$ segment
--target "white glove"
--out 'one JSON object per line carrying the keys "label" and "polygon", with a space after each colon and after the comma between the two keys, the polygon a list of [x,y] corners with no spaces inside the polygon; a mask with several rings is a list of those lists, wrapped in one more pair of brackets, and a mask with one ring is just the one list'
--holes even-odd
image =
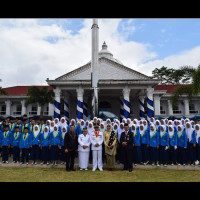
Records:
{"label": "white glove", "polygon": [[170,147],[166,146],[165,149],[166,150]]}
{"label": "white glove", "polygon": [[188,147],[183,147],[186,149]]}
{"label": "white glove", "polygon": [[177,146],[174,146],[175,151],[177,148]]}

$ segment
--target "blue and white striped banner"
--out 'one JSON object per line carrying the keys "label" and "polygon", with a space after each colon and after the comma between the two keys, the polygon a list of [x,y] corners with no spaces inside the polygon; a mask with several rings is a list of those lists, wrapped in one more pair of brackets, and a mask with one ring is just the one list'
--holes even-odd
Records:
{"label": "blue and white striped banner", "polygon": [[124,117],[123,104],[123,102],[120,98],[120,120],[122,123],[122,120]]}
{"label": "blue and white striped banner", "polygon": [[147,119],[150,123],[150,118],[153,117],[154,117],[154,107],[153,98],[147,97]]}
{"label": "blue and white striped banner", "polygon": [[60,100],[59,102],[57,98],[57,102],[55,99],[54,102],[54,119],[57,118],[61,119],[60,118]]}
{"label": "blue and white striped banner", "polygon": [[79,101],[78,99],[77,102],[77,113],[76,111],[77,116],[77,120],[83,119],[83,102]]}
{"label": "blue and white striped banner", "polygon": [[140,99],[139,97],[139,103],[140,115],[140,119],[144,119],[145,118],[144,109],[144,99]]}
{"label": "blue and white striped banner", "polygon": [[123,100],[123,109],[124,117],[127,118],[125,119],[130,118],[130,102],[128,100],[124,99]]}
{"label": "blue and white striped banner", "polygon": [[69,105],[65,99],[64,100],[64,115],[67,121],[69,122]]}
{"label": "blue and white striped banner", "polygon": [[85,102],[83,102],[83,116],[84,120],[86,120],[88,116],[88,104]]}

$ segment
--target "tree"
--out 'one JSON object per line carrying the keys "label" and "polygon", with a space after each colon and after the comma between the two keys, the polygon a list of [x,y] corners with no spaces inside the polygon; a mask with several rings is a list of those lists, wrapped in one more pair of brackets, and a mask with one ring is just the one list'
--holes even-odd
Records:
{"label": "tree", "polygon": [[43,87],[40,89],[36,86],[31,86],[28,90],[27,96],[29,97],[26,100],[26,107],[29,104],[34,103],[38,103],[41,107],[40,117],[43,117],[43,106],[47,103],[53,103],[54,101],[54,92],[52,90],[48,90],[48,88],[47,87]]}
{"label": "tree", "polygon": [[[170,98],[170,100],[172,104],[172,106],[175,106],[177,103],[181,95],[187,95],[188,100],[191,101],[192,98],[200,93],[200,65],[196,68],[198,69],[194,69],[192,66],[191,68],[187,66],[186,65],[185,72],[189,74],[187,74],[185,75],[185,79],[182,79],[186,82],[190,79],[188,79],[191,75],[191,84],[187,85],[180,86],[174,89]],[[182,69],[184,72],[184,67]]]}
{"label": "tree", "polygon": [[0,87],[0,95],[7,95],[7,92],[6,91],[1,88],[3,87]]}
{"label": "tree", "polygon": [[186,84],[191,83],[192,77],[192,75],[195,70],[196,69],[191,66],[183,66],[178,69],[168,68],[163,66],[163,67],[159,68],[161,69],[155,68],[152,72],[153,76],[151,77],[158,79],[159,79],[161,84]]}

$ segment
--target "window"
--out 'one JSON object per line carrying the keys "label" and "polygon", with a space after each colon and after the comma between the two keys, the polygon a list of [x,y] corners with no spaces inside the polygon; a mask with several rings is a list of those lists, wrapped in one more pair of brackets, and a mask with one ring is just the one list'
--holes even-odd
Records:
{"label": "window", "polygon": [[173,106],[173,114],[181,114],[181,110],[179,110],[179,106],[177,105],[175,106]]}
{"label": "window", "polygon": [[15,115],[21,115],[22,108],[21,104],[17,104],[19,105],[16,105],[16,111],[12,113]]}
{"label": "window", "polygon": [[31,112],[29,112],[29,115],[37,115],[37,105],[32,105],[31,110]]}
{"label": "window", "polygon": [[1,105],[0,110],[0,115],[5,115],[6,113],[6,105]]}
{"label": "window", "polygon": [[195,104],[189,104],[189,110],[190,114],[193,114],[198,113],[198,110],[195,109]]}
{"label": "window", "polygon": [[165,114],[165,110],[163,109],[163,105],[160,105],[160,114]]}

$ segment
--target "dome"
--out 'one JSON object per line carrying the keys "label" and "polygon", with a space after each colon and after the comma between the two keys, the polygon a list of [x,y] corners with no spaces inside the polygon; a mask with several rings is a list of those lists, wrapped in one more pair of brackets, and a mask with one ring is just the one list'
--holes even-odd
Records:
{"label": "dome", "polygon": [[106,43],[105,44],[105,40],[104,43],[103,43],[101,51],[99,53],[99,58],[104,57],[109,58],[107,59],[113,60],[113,61],[118,63],[122,65],[123,65],[120,61],[114,58],[113,59],[113,54],[107,49],[108,47]]}

